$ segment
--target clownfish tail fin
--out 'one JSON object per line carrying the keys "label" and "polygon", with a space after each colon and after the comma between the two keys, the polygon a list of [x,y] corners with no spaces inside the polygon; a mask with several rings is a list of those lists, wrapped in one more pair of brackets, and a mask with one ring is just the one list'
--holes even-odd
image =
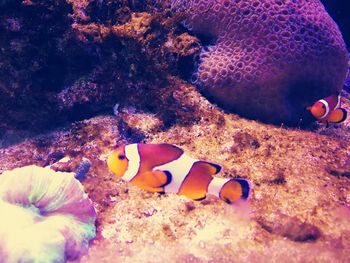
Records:
{"label": "clownfish tail fin", "polygon": [[340,109],[343,113],[343,118],[338,122],[344,122],[347,118],[347,111],[343,108],[339,108],[339,111]]}
{"label": "clownfish tail fin", "polygon": [[234,180],[240,184],[241,186],[242,191],[242,195],[241,198],[246,199],[250,198],[249,197],[250,191],[250,186],[249,182],[245,179],[238,178],[236,179],[232,179]]}
{"label": "clownfish tail fin", "polygon": [[247,180],[239,178],[234,178],[230,180],[224,185],[223,186],[221,190],[220,197],[221,199],[230,204],[235,202],[236,201],[241,199],[245,200],[249,198],[250,188],[250,186]]}
{"label": "clownfish tail fin", "polygon": [[338,108],[332,112],[328,118],[329,121],[333,123],[340,123],[345,121],[347,117],[347,111],[343,108]]}
{"label": "clownfish tail fin", "polygon": [[208,194],[216,195],[218,197],[224,201],[230,204],[240,199],[244,199],[244,200],[249,198],[250,190],[250,186],[248,181],[244,179],[240,178],[236,178],[228,179],[218,178],[214,177],[210,183],[208,189]]}
{"label": "clownfish tail fin", "polygon": [[343,108],[340,109],[344,112],[344,118],[343,120],[344,122],[347,118],[347,111]]}

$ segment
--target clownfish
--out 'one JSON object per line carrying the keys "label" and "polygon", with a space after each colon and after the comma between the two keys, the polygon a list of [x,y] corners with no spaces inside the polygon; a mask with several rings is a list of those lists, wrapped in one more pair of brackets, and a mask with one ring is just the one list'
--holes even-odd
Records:
{"label": "clownfish", "polygon": [[346,120],[347,116],[347,111],[343,108],[341,108],[341,96],[339,95],[333,95],[322,99],[321,99],[316,102],[311,106],[306,108],[306,109],[310,111],[313,116],[320,122],[327,125],[328,127],[328,122],[335,123],[340,123]]}
{"label": "clownfish", "polygon": [[171,144],[130,144],[119,147],[108,156],[107,163],[108,167],[114,174],[144,190],[161,193],[174,193],[185,196],[194,200],[201,200],[205,198],[208,193],[214,195],[228,203],[232,203],[240,199],[248,199],[250,191],[250,186],[247,180],[238,178],[233,178],[227,179],[212,177],[221,171],[221,166],[213,163],[195,159],[186,154],[181,148]]}

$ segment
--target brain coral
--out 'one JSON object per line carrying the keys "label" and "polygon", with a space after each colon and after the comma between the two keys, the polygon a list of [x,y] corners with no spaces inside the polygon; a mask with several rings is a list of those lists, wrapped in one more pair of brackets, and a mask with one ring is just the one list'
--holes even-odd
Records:
{"label": "brain coral", "polygon": [[201,52],[197,71],[193,77],[193,81],[200,87],[202,91],[220,105],[244,116],[276,123],[284,122],[290,124],[297,124],[301,118],[308,116],[305,107],[317,100],[340,90],[345,78],[347,63],[347,52],[342,36],[337,26],[327,13],[321,3],[317,0],[171,0],[171,9],[185,14],[184,24],[195,33],[212,37],[216,40],[214,44]]}
{"label": "brain coral", "polygon": [[86,251],[90,240],[95,237],[95,224],[96,214],[92,203],[85,193],[79,181],[75,179],[73,173],[56,172],[47,168],[38,167],[33,165],[15,169],[11,171],[7,171],[0,175],[0,209],[1,213],[0,220],[0,262],[63,262],[76,259]]}

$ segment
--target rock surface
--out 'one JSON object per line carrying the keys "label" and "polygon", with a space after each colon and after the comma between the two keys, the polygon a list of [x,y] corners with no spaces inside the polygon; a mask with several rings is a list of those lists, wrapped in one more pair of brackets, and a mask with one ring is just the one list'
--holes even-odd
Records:
{"label": "rock surface", "polygon": [[[8,141],[18,141],[13,134],[16,130],[26,131],[27,136],[44,129],[50,129],[74,120],[83,119],[110,108],[117,103],[147,109],[152,112],[160,112],[159,107],[165,101],[157,94],[165,92],[162,87],[166,86],[167,76],[178,72],[177,65],[179,54],[183,57],[188,56],[199,50],[198,39],[178,31],[176,25],[179,19],[167,12],[158,12],[148,3],[138,4],[133,1],[86,1],[44,0],[25,1],[15,0],[2,2],[0,13],[0,101],[2,108],[0,115],[0,136],[6,136]],[[165,108],[172,108],[169,100]]]}
{"label": "rock surface", "polygon": [[[350,251],[349,229],[350,203],[349,155],[350,151],[350,123],[326,129],[322,127],[312,131],[276,127],[242,119],[235,115],[225,113],[212,105],[196,91],[194,87],[176,79],[169,79],[170,84],[178,87],[176,97],[181,99],[182,105],[193,109],[182,115],[190,117],[186,122],[175,123],[169,127],[156,115],[134,109],[120,107],[118,116],[101,116],[74,123],[67,129],[40,136],[0,150],[0,171],[33,163],[43,166],[56,161],[63,156],[71,156],[72,163],[60,168],[72,172],[81,158],[86,157],[91,161],[92,167],[83,183],[98,212],[97,236],[88,253],[80,262],[109,262],[113,261],[132,262],[239,262],[282,262],[346,262]],[[108,171],[105,161],[110,151],[119,144],[137,142],[167,142],[179,145],[194,157],[216,162],[224,165],[223,177],[241,176],[250,180],[253,190],[249,205],[239,204],[230,206],[214,198],[198,202],[174,195],[161,195],[145,192],[121,180]],[[345,106],[348,110],[350,105],[349,96],[345,94]]]}

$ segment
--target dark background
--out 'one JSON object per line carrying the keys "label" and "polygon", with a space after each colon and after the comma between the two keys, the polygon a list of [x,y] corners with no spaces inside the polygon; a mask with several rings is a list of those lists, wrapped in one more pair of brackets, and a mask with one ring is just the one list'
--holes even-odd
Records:
{"label": "dark background", "polygon": [[332,17],[337,23],[343,35],[347,45],[348,50],[350,50],[350,1],[348,0],[321,0],[324,5],[325,5],[326,9]]}

